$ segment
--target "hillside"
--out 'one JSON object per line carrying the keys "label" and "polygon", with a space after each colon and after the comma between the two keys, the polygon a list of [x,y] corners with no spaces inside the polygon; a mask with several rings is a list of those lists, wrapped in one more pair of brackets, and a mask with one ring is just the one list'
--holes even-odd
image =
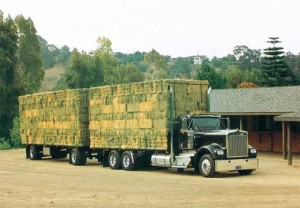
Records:
{"label": "hillside", "polygon": [[45,70],[45,74],[44,79],[41,85],[41,90],[40,88],[39,92],[44,92],[53,90],[53,89],[56,85],[57,81],[61,78],[62,75],[65,71],[65,69],[63,65],[61,64],[56,64],[54,67],[49,69]]}

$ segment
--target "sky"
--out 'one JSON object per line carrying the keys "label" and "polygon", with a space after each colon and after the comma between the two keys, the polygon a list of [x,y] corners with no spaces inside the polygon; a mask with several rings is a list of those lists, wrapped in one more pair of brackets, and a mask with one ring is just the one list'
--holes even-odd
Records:
{"label": "sky", "polygon": [[66,45],[72,49],[76,48],[88,52],[94,50],[98,47],[97,38],[103,36],[111,40],[113,52],[132,53],[136,51],[148,52],[154,49],[163,55],[169,55],[173,57],[184,57],[198,55],[205,55],[210,58],[214,56],[221,57],[232,54],[235,46],[244,45],[252,49],[263,49],[269,47],[267,41],[269,37],[279,37],[285,52],[289,51],[295,54],[300,53],[300,0],[294,0],[0,0],[0,9],[5,15],[9,15],[13,18],[20,14],[27,18],[31,18],[35,25],[38,35],[42,36],[49,44],[53,44],[59,47]]}

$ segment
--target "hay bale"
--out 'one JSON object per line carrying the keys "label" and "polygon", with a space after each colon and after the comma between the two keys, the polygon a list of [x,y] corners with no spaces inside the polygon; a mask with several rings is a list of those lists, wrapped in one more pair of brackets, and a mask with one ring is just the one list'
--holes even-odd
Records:
{"label": "hay bale", "polygon": [[88,121],[89,123],[88,92],[86,89],[80,89],[78,90],[70,90],[33,94],[19,97],[19,108],[21,120],[20,125],[21,138],[23,144],[59,145],[76,146],[89,146],[89,140]]}

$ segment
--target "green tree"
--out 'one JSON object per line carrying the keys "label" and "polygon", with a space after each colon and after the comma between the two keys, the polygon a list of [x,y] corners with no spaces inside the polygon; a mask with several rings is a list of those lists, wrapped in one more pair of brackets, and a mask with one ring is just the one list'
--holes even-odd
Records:
{"label": "green tree", "polygon": [[65,73],[63,76],[65,78],[66,84],[70,89],[83,88],[88,87],[87,84],[87,80],[86,82],[87,76],[88,65],[87,63],[89,58],[87,54],[85,53],[81,54],[77,49],[74,49],[71,53],[71,57]]}
{"label": "green tree", "polygon": [[143,62],[145,54],[146,53],[137,51],[132,54],[124,54],[119,52],[115,53],[115,57],[117,58],[120,65],[132,64],[141,72],[145,72],[147,68]]}
{"label": "green tree", "polygon": [[253,50],[244,45],[239,45],[234,48],[233,52],[237,60],[237,63],[240,69],[243,70],[249,69],[250,70],[253,68],[260,68],[261,66],[260,59],[261,61],[261,50]]}
{"label": "green tree", "polygon": [[[9,16],[6,18],[4,18],[3,14],[0,10],[0,97],[1,95],[0,104],[0,138],[4,137],[9,138],[9,129],[11,128],[13,119],[16,115],[18,111],[17,108],[18,101],[17,100],[19,93],[17,89],[16,83],[18,83],[16,70],[18,61],[17,53],[18,47],[18,41],[17,28],[13,19]],[[2,139],[2,143],[7,147],[7,140]]]}
{"label": "green tree", "polygon": [[36,34],[36,30],[34,24],[30,18],[26,20],[21,14],[14,19],[18,28],[19,35],[18,48],[18,58],[19,60],[18,71],[20,79],[20,88],[22,88],[24,94],[28,93],[32,93],[38,91],[41,85],[44,75],[44,71],[42,68],[41,50],[40,43]]}
{"label": "green tree", "polygon": [[146,64],[147,68],[146,76],[146,80],[150,80],[161,79],[167,78],[167,74],[169,73],[170,69],[167,64],[166,60],[165,60],[164,56],[160,55],[158,52],[153,49],[150,52],[145,54],[144,59],[144,63]]}
{"label": "green tree", "polygon": [[46,40],[39,36],[38,35],[38,39],[40,43],[41,51],[41,56],[43,64],[43,68],[45,69],[52,68],[55,64],[55,59],[58,55],[60,52],[60,51],[55,45],[49,44],[48,43]]}
{"label": "green tree", "polygon": [[243,82],[243,72],[238,68],[234,68],[226,72],[227,86],[230,88],[237,88],[238,85]]}
{"label": "green tree", "polygon": [[235,56],[231,54],[229,54],[226,56],[221,58],[213,57],[211,61],[210,62],[212,66],[213,67],[217,69],[226,70],[232,69],[234,67],[238,65],[238,63]]}
{"label": "green tree", "polygon": [[43,76],[44,72],[42,68],[42,63],[40,55],[40,44],[37,37],[33,22],[29,19],[25,19],[22,15],[17,16],[14,21],[8,14],[7,18],[3,18],[3,14],[0,10],[0,97],[1,95],[0,104],[0,130],[1,146],[6,148],[12,145],[15,145],[10,134],[10,129],[12,129],[13,123],[13,119],[18,115],[18,96],[27,93],[35,92],[39,89]]}
{"label": "green tree", "polygon": [[300,54],[296,55],[292,54],[294,53],[288,52],[285,55],[285,61],[288,66],[293,72],[299,81],[300,77]]}
{"label": "green tree", "polygon": [[118,82],[117,68],[118,66],[118,59],[113,55],[112,44],[112,43],[108,38],[104,37],[99,37],[97,41],[99,45],[96,51],[95,52],[95,57],[97,57],[99,61],[100,59],[102,69],[103,71],[104,79],[103,84],[108,84],[106,85],[115,84]]}
{"label": "green tree", "polygon": [[48,44],[48,42],[40,36],[38,36],[38,39],[40,43],[41,49],[41,56],[43,64],[43,68],[46,69],[48,69],[54,67],[55,64],[63,64],[65,67],[71,55],[71,54],[70,50],[68,46],[64,46],[61,48],[60,49],[56,47],[56,46],[52,44]]}
{"label": "green tree", "polygon": [[[99,47],[95,51],[93,55],[89,55],[84,52],[79,53],[76,49],[72,51],[71,56],[66,72],[63,77],[59,82],[56,89],[72,88],[80,88],[97,86],[104,85],[127,83],[140,81],[144,80],[144,76],[133,64],[119,64],[118,59],[114,56],[113,51],[111,47],[112,43],[109,39],[104,37],[98,38]],[[126,58],[121,54],[117,56],[125,63],[127,62]]]}
{"label": "green tree", "polygon": [[278,37],[270,37],[268,43],[270,43],[272,46],[268,48],[264,49],[264,52],[265,56],[263,59],[263,63],[262,72],[264,80],[263,79],[263,84],[266,86],[279,86],[292,85],[296,83],[296,79],[293,73],[289,67],[287,65],[284,60],[284,55],[283,48],[281,47],[276,47],[276,44],[281,43],[281,42]]}
{"label": "green tree", "polygon": [[210,87],[212,87],[214,89],[221,89],[225,88],[226,83],[226,79],[224,75],[221,73],[217,71],[208,64],[205,61],[201,66],[198,71],[197,79],[202,80],[208,80]]}
{"label": "green tree", "polygon": [[59,53],[55,58],[55,62],[56,64],[60,64],[67,65],[68,62],[70,58],[71,54],[70,49],[69,47],[65,45],[65,47],[64,45],[61,49],[60,47],[60,51]]}
{"label": "green tree", "polygon": [[174,64],[172,64],[171,69],[171,75],[174,77],[180,77],[187,78],[191,78],[192,67],[192,63],[189,62],[189,59],[185,58],[182,58],[180,57],[175,59]]}
{"label": "green tree", "polygon": [[122,84],[134,82],[139,82],[144,80],[144,77],[142,73],[132,64],[128,64],[124,65],[120,65],[117,69],[117,83],[115,84]]}
{"label": "green tree", "polygon": [[97,86],[101,85],[103,82],[103,73],[101,64],[101,60],[96,56],[91,56],[87,54],[84,52],[81,53],[74,49],[71,54],[71,57],[65,73],[63,76],[63,78],[66,83],[67,88],[75,89],[78,88],[85,88]]}
{"label": "green tree", "polygon": [[243,72],[242,81],[245,82],[250,82],[254,83],[259,86],[261,85],[263,80],[262,79],[262,73],[260,69],[254,69],[256,68],[249,70],[248,69]]}

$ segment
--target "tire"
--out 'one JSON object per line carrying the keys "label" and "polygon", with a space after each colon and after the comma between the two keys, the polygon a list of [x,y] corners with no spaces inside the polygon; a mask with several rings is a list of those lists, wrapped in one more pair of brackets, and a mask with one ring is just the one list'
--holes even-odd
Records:
{"label": "tire", "polygon": [[39,152],[40,148],[38,146],[34,145],[30,145],[29,148],[29,159],[32,160],[37,160],[41,159],[40,150]]}
{"label": "tire", "polygon": [[78,166],[81,165],[85,165],[86,163],[86,156],[83,150],[82,150],[78,148],[73,148],[71,151],[69,160],[71,164]]}
{"label": "tire", "polygon": [[215,166],[214,161],[211,155],[210,154],[206,154],[202,156],[199,162],[199,168],[200,174],[204,177],[213,177],[215,173]]}
{"label": "tire", "polygon": [[67,151],[69,152],[69,164],[74,164],[72,163],[72,159],[71,155],[72,149]]}
{"label": "tire", "polygon": [[111,169],[120,169],[121,167],[121,156],[120,152],[119,152],[115,150],[112,151],[111,150],[108,156],[108,163]]}
{"label": "tire", "polygon": [[238,173],[241,175],[249,175],[254,171],[250,169],[248,170],[238,170]]}
{"label": "tire", "polygon": [[106,152],[101,152],[101,156],[100,153],[98,153],[100,158],[102,158],[102,163],[103,167],[109,167],[108,154],[108,152],[104,151]]}
{"label": "tire", "polygon": [[130,171],[135,169],[135,164],[133,160],[133,158],[130,152],[129,151],[125,151],[124,153],[123,151],[121,163],[122,163],[122,168],[127,171]]}
{"label": "tire", "polygon": [[87,156],[86,154],[82,149],[81,154],[81,164],[79,165],[85,165],[86,164]]}

